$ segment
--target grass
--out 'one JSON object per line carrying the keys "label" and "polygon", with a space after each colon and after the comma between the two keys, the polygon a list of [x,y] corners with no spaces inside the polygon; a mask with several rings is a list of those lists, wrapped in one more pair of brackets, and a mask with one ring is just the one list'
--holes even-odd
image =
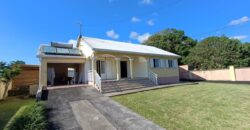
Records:
{"label": "grass", "polygon": [[229,130],[234,129],[241,130],[250,129],[250,85],[223,84],[209,83],[201,83],[194,85],[180,86],[169,88],[155,90],[142,92],[126,95],[114,97],[112,98],[148,119],[161,126],[170,130],[207,130],[205,129],[214,130]]}
{"label": "grass", "polygon": [[18,111],[18,109],[25,105],[34,104],[35,102],[35,100],[33,99],[20,99],[13,97],[9,97],[11,98],[8,98],[4,101],[0,101],[0,130],[4,129],[3,128],[14,114]]}

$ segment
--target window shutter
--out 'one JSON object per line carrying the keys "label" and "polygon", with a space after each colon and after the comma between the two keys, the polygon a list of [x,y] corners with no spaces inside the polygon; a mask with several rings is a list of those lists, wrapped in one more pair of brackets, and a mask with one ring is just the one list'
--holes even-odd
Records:
{"label": "window shutter", "polygon": [[178,63],[176,59],[174,61],[174,68],[178,68]]}
{"label": "window shutter", "polygon": [[169,64],[167,58],[165,62],[166,64],[166,68],[169,68]]}
{"label": "window shutter", "polygon": [[161,59],[161,67],[164,68],[165,68],[166,64],[165,59]]}
{"label": "window shutter", "polygon": [[150,61],[150,67],[153,68],[154,68],[154,65],[153,58],[150,58],[149,63]]}

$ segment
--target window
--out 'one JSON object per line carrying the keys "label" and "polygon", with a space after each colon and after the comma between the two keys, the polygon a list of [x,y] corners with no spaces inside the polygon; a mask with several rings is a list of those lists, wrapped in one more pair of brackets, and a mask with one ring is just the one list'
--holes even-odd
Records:
{"label": "window", "polygon": [[100,68],[101,66],[101,74],[105,74],[105,62],[104,61],[100,61],[101,65]]}
{"label": "window", "polygon": [[75,68],[68,68],[68,77],[69,77],[73,78],[75,75]]}
{"label": "window", "polygon": [[177,60],[176,59],[172,60],[162,59],[150,59],[150,64],[152,68],[177,68],[178,66]]}
{"label": "window", "polygon": [[101,76],[101,74],[105,74],[105,61],[99,60],[96,61],[96,66],[97,68],[96,69],[98,74]]}
{"label": "window", "polygon": [[153,67],[155,68],[159,68],[160,66],[160,59],[153,59]]}
{"label": "window", "polygon": [[168,64],[169,68],[177,68],[178,64],[177,65],[177,60],[168,60]]}
{"label": "window", "polygon": [[173,68],[173,60],[168,60],[168,64],[169,68]]}

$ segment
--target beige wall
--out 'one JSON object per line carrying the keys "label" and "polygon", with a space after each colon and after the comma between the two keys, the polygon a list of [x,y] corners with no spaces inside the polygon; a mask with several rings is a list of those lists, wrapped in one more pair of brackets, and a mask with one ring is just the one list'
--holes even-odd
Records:
{"label": "beige wall", "polygon": [[148,64],[147,59],[146,59],[142,57],[139,57],[133,60],[133,64],[134,70],[133,69],[134,74],[134,77],[148,77]]}
{"label": "beige wall", "polygon": [[235,69],[235,73],[236,81],[250,81],[250,67],[246,68],[237,68]]}
{"label": "beige wall", "polygon": [[230,73],[228,70],[229,69],[223,69],[221,70],[202,71],[192,71],[192,73],[190,75],[192,79],[202,80],[206,79],[207,80],[219,80],[226,81],[231,80]]}
{"label": "beige wall", "polygon": [[148,61],[151,58],[171,59],[177,59],[172,57],[149,56],[145,56],[132,54],[127,54],[115,53],[101,52],[97,52],[99,53],[95,53],[95,57],[97,57],[97,59],[102,59],[99,57],[104,57],[105,54],[108,57],[112,57],[112,64],[111,71],[115,73],[112,73],[112,78],[116,78],[116,70],[115,58],[122,58],[119,60],[127,61],[128,73],[128,78],[130,75],[130,73],[129,68],[130,70],[129,62],[129,58],[133,59],[133,73],[134,77],[148,77],[148,70],[149,70],[157,74],[158,74],[159,77],[174,77],[179,76],[179,69],[177,68],[151,68]]}
{"label": "beige wall", "polygon": [[178,68],[151,68],[150,70],[155,73],[158,74],[158,77],[172,77],[179,76],[179,72]]}
{"label": "beige wall", "polygon": [[[4,83],[0,81],[0,100],[3,99],[3,96],[5,88],[5,84]],[[8,90],[13,89],[11,88],[12,86],[12,82],[11,82],[8,87]],[[8,94],[7,92],[7,94],[6,97]]]}
{"label": "beige wall", "polygon": [[234,66],[230,66],[226,69],[209,70],[203,71],[189,71],[189,69],[187,65],[184,65],[179,67],[180,71],[180,78],[184,80],[203,80],[220,81],[250,81],[250,67],[244,68],[234,68]]}

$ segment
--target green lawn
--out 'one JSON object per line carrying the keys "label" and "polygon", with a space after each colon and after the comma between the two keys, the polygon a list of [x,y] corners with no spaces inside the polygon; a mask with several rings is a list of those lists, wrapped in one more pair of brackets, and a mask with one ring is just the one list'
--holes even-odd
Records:
{"label": "green lawn", "polygon": [[250,129],[250,85],[246,85],[206,83],[200,83],[196,85],[179,86],[168,88],[148,91],[132,94],[114,97],[112,98],[117,101],[150,120],[161,126],[170,130],[207,130],[205,129],[214,130],[225,130],[238,129],[236,130]]}
{"label": "green lawn", "polygon": [[23,106],[28,104],[32,104],[36,102],[35,101],[34,99],[20,99],[13,97],[9,98],[8,98],[4,101],[0,101],[0,130],[4,129],[3,128],[7,123],[12,116],[16,113],[19,108]]}

